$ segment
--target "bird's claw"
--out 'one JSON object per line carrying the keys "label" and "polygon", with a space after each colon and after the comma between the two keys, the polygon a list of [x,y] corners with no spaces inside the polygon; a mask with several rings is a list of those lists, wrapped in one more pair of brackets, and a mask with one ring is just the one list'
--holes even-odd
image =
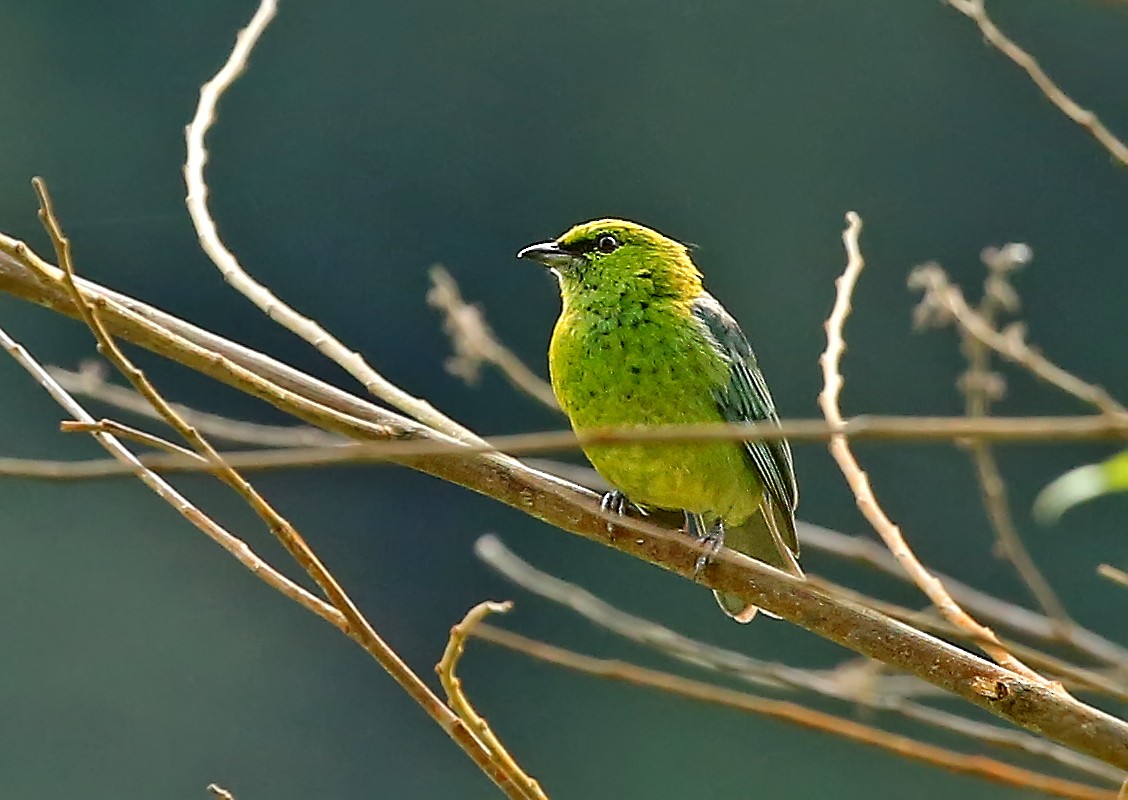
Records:
{"label": "bird's claw", "polygon": [[617,516],[621,516],[625,515],[630,502],[624,493],[618,490],[614,490],[604,494],[601,499],[600,504],[600,510],[606,513],[613,514]]}
{"label": "bird's claw", "polygon": [[706,549],[698,557],[695,563],[694,577],[695,581],[714,555],[720,551],[724,544],[724,529],[719,525],[705,533],[697,539],[698,545]]}
{"label": "bird's claw", "polygon": [[693,576],[695,581],[711,559],[724,545],[724,527],[722,522],[718,520],[713,526],[707,527],[701,515],[686,513],[686,531],[695,538],[697,544],[704,549],[696,560]]}
{"label": "bird's claw", "polygon": [[[637,511],[640,516],[647,516],[648,512],[643,508],[631,502],[624,493],[618,490],[614,490],[603,495],[600,502],[600,510],[605,514],[617,516],[626,516],[631,509]],[[608,521],[607,526],[609,532],[613,529],[614,522]]]}

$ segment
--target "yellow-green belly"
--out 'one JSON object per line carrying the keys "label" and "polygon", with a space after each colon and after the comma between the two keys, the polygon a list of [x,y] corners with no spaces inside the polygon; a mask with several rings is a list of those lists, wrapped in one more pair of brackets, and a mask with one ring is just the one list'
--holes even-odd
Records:
{"label": "yellow-green belly", "polygon": [[[728,366],[688,320],[683,328],[659,317],[588,321],[571,319],[565,314],[557,324],[550,352],[550,371],[555,392],[576,431],[623,426],[710,423],[724,421],[712,393],[719,383],[728,379]],[[585,452],[599,474],[639,505],[717,515],[737,526],[757,510],[763,489],[740,442],[672,443],[640,443],[585,447]]]}

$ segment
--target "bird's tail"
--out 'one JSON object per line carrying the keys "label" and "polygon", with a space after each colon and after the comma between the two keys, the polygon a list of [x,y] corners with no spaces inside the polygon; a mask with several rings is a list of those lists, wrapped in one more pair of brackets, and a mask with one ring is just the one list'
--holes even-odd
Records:
{"label": "bird's tail", "polygon": [[[790,514],[779,507],[766,492],[758,512],[738,527],[726,528],[724,532],[724,544],[728,547],[798,577],[802,577],[803,573],[797,561],[797,554],[787,542],[795,542]],[[724,612],[738,622],[746,623],[751,621],[758,611],[757,607],[748,604],[738,596],[721,592],[714,592],[717,601]]]}

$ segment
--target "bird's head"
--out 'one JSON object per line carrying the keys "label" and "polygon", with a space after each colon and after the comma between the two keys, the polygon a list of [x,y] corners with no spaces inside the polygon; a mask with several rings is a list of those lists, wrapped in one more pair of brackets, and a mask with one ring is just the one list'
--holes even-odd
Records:
{"label": "bird's head", "polygon": [[575,226],[554,240],[528,246],[521,250],[516,256],[535,261],[547,267],[558,277],[565,300],[592,294],[616,294],[622,298],[624,292],[658,298],[693,299],[702,291],[701,278],[684,245],[642,225],[620,219],[600,219]]}

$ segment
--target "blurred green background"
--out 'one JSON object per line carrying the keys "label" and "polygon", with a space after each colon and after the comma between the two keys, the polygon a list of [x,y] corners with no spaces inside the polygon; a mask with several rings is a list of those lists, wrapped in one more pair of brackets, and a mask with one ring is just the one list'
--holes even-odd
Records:
{"label": "blurred green background", "polygon": [[[351,2],[287,3],[220,111],[209,173],[220,232],[250,271],[367,356],[389,377],[485,434],[546,429],[561,423],[493,374],[471,389],[443,371],[449,346],[424,298],[427,266],[444,262],[508,344],[539,370],[559,300],[550,277],[512,258],[517,249],[592,216],[629,216],[693,243],[711,289],[740,320],[756,346],[784,416],[814,417],[823,322],[843,259],[839,237],[846,209],[863,214],[868,268],[859,287],[846,360],[846,412],[958,414],[961,359],[951,333],[912,334],[908,268],[938,258],[973,292],[981,281],[980,248],[1015,240],[1031,244],[1036,260],[1018,279],[1034,340],[1060,362],[1127,398],[1122,309],[1128,292],[1128,174],[1058,112],[955,11],[934,0],[701,2]],[[500,795],[356,646],[264,586],[132,480],[63,485],[3,479],[0,487],[0,797],[197,798],[215,780],[244,800],[367,797],[488,798]],[[84,274],[351,388],[340,373],[229,290],[198,248],[182,204],[183,133],[202,82],[213,74],[253,11],[251,2],[34,2],[0,6],[0,228],[45,250],[28,178],[47,177]],[[666,664],[512,588],[473,558],[471,544],[493,530],[526,558],[635,612],[757,656],[828,667],[848,654],[782,622],[739,627],[719,615],[708,592],[454,487],[392,467],[367,467],[265,475],[256,482],[300,528],[401,655],[429,678],[452,623],[484,597],[518,601],[505,625],[592,653]],[[556,798],[651,797],[1016,797],[1020,795],[788,726],[579,676],[474,642],[462,669],[470,694],[519,758]],[[965,454],[951,448],[868,446],[858,448],[885,504],[928,563],[1016,601],[1028,600],[1006,564],[995,558]],[[1080,620],[1123,641],[1128,594],[1094,577],[1097,562],[1125,564],[1124,499],[1108,499],[1072,512],[1054,531],[1033,528],[1026,509],[1040,485],[1069,466],[1107,455],[1111,446],[1012,447],[1001,452],[1020,524],[1037,559]],[[1115,5],[1077,0],[1001,0],[990,5],[1004,27],[1114,130],[1127,134],[1128,14]],[[34,457],[95,457],[93,443],[56,432],[60,412],[12,361],[1,359],[0,454]],[[866,530],[823,446],[797,447],[803,518],[848,532]],[[79,324],[0,296],[0,320],[44,361],[72,366],[93,352]],[[272,409],[149,357],[140,358],[171,398],[241,418],[282,422]],[[177,482],[274,562],[297,574],[248,511],[205,478]],[[1074,413],[1077,406],[1013,372],[1005,413]],[[907,603],[924,604],[910,590],[809,553],[808,567]]]}

